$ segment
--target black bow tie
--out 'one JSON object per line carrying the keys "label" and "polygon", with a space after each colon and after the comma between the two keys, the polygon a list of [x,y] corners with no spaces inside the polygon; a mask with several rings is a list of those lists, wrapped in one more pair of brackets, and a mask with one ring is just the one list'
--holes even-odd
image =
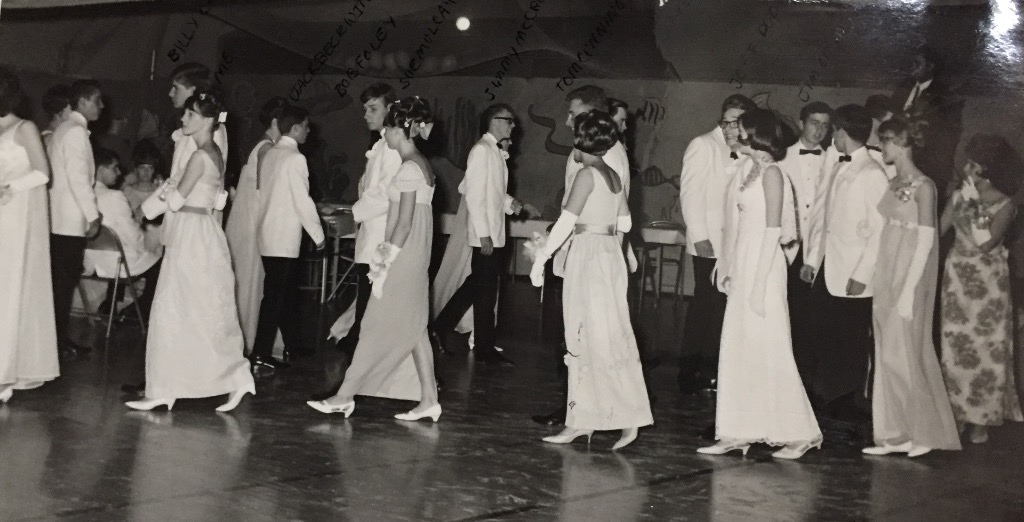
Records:
{"label": "black bow tie", "polygon": [[852,158],[851,157],[850,155],[840,155],[838,159],[839,162],[850,162]]}
{"label": "black bow tie", "polygon": [[869,150],[877,152],[881,152],[881,151],[880,147],[872,145],[866,145],[866,148]]}
{"label": "black bow tie", "polygon": [[815,149],[811,150],[807,149],[800,149],[798,154],[802,155],[811,154],[816,156],[820,156],[821,152],[822,152],[821,149]]}
{"label": "black bow tie", "polygon": [[731,152],[730,154],[730,158],[735,160],[739,158],[738,154],[735,152]]}

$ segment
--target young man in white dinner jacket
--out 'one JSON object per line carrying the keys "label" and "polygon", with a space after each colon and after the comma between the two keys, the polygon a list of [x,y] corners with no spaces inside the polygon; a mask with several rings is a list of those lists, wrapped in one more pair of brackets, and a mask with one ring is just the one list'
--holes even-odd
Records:
{"label": "young man in white dinner jacket", "polygon": [[251,358],[253,366],[277,369],[287,365],[272,358],[273,345],[279,327],[286,346],[292,353],[305,353],[300,336],[297,297],[298,289],[293,277],[298,269],[296,259],[299,253],[303,228],[321,251],[325,246],[325,237],[317,209],[309,194],[309,177],[307,161],[297,147],[306,141],[309,131],[308,111],[299,107],[287,106],[282,109],[278,119],[278,127],[283,136],[265,155],[261,165],[257,241],[265,272],[264,290]]}
{"label": "young man in white dinner jacket", "polygon": [[693,392],[703,388],[714,388],[722,326],[725,312],[726,296],[716,288],[712,277],[718,254],[722,250],[723,232],[727,189],[743,161],[733,148],[737,146],[739,118],[743,113],[754,108],[755,104],[744,95],[732,94],[723,101],[718,125],[711,131],[695,138],[690,142],[685,151],[680,179],[680,196],[681,210],[686,229],[687,253],[691,256],[694,274],[694,294],[686,315],[683,332],[683,342],[694,357],[681,357],[677,381],[682,391]]}
{"label": "young man in white dinner jacket", "polygon": [[[815,347],[813,368],[806,387],[814,389],[828,412],[844,404],[864,411],[868,406],[864,395],[870,359],[874,346],[872,334],[872,280],[877,258],[883,219],[877,207],[888,187],[888,181],[883,167],[871,155],[864,145],[870,134],[872,124],[870,116],[862,106],[848,105],[836,109],[833,122],[834,146],[838,154],[827,183],[823,187],[825,195],[819,199],[821,221],[811,229],[800,278],[813,284],[812,291],[817,318],[810,340]],[[826,158],[826,169],[831,162]]]}
{"label": "young man in white dinner jacket", "polygon": [[431,325],[436,331],[453,329],[471,305],[473,311],[476,360],[488,363],[513,364],[495,349],[495,312],[501,269],[505,260],[506,216],[517,213],[522,207],[520,202],[507,193],[508,180],[507,153],[499,148],[499,141],[510,137],[515,126],[515,116],[511,107],[499,102],[486,108],[481,118],[487,130],[469,152],[465,176],[459,188],[465,198],[468,215],[468,243],[472,250],[471,273],[452,296]]}
{"label": "young man in white dinner jacket", "polygon": [[47,150],[52,170],[52,185],[49,190],[51,237],[50,243],[55,316],[58,344],[62,352],[86,353],[90,349],[76,345],[70,340],[68,332],[73,291],[77,287],[83,268],[84,255],[87,239],[98,232],[101,220],[93,187],[95,182],[95,163],[89,139],[88,122],[98,120],[104,106],[99,84],[91,80],[79,80],[72,85],[70,99],[73,110],[67,119],[54,131]]}

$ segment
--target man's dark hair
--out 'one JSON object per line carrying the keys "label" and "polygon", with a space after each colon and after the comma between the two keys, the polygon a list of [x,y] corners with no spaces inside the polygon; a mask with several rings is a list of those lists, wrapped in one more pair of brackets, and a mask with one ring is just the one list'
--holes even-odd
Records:
{"label": "man's dark hair", "polygon": [[92,96],[100,91],[100,85],[97,81],[89,79],[76,80],[71,86],[69,94],[69,102],[72,109],[77,109],[79,102]]}
{"label": "man's dark hair", "polygon": [[815,101],[804,106],[800,112],[800,121],[806,123],[807,119],[813,114],[827,114],[831,119],[833,115],[833,111],[829,105],[823,102]]}
{"label": "man's dark hair", "polygon": [[120,160],[117,154],[111,150],[97,146],[93,151],[94,163],[96,167],[109,166],[115,165],[120,166]]}
{"label": "man's dark hair", "polygon": [[862,144],[867,142],[870,136],[873,125],[871,118],[867,111],[864,107],[853,104],[840,107],[836,109],[833,124],[834,129],[839,130],[844,130],[850,138]]}
{"label": "man's dark hair", "polygon": [[363,105],[372,99],[380,98],[386,107],[388,106],[397,100],[397,94],[390,84],[379,82],[371,85],[361,92],[360,97],[360,101]]}
{"label": "man's dark hair", "polygon": [[629,111],[629,107],[627,103],[621,100],[614,98],[609,97],[608,100],[609,112],[613,117],[620,108],[624,110],[628,116]]}
{"label": "man's dark hair", "polygon": [[307,120],[309,113],[305,108],[291,105],[288,105],[282,108],[277,118],[278,122],[278,129],[283,135],[288,134],[292,130],[293,126],[298,125]]}
{"label": "man's dark hair", "polygon": [[585,85],[571,91],[566,96],[565,101],[570,102],[574,100],[578,100],[582,103],[591,107],[592,109],[604,112],[608,112],[608,98],[605,91],[601,88],[593,85]]}
{"label": "man's dark hair", "polygon": [[176,82],[186,87],[194,87],[198,90],[210,90],[212,87],[212,74],[209,68],[199,63],[194,62],[190,62],[177,66],[171,73],[171,78],[172,82]]}
{"label": "man's dark hair", "polygon": [[727,97],[722,103],[721,112],[724,116],[725,112],[730,109],[741,109],[745,112],[755,109],[757,106],[752,100],[745,96],[740,94],[734,94]]}
{"label": "man's dark hair", "polygon": [[51,87],[44,93],[41,99],[41,104],[44,112],[48,118],[52,118],[71,105],[70,100],[70,86],[63,84],[59,84]]}

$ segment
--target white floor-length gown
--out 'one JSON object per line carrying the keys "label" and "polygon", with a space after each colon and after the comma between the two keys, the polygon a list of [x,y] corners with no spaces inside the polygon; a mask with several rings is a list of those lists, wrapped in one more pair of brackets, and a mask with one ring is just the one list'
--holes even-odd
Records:
{"label": "white floor-length gown", "polygon": [[[39,184],[27,189],[14,192],[6,203],[0,203],[0,386],[35,381],[50,381],[60,376],[50,270],[48,201],[45,179],[41,179]],[[0,185],[6,185],[32,172],[27,151],[13,140],[20,123],[14,125],[0,136]]]}
{"label": "white floor-length gown", "polygon": [[225,228],[225,232],[230,251],[235,277],[235,293],[238,306],[238,314],[245,342],[246,352],[251,351],[255,337],[263,291],[264,272],[256,238],[258,207],[259,207],[257,183],[258,151],[265,145],[274,143],[264,138],[254,148],[241,172],[234,201]]}
{"label": "white floor-length gown", "polygon": [[236,306],[230,255],[224,233],[212,210],[223,184],[223,177],[208,154],[200,152],[205,171],[189,194],[181,211],[168,213],[174,216],[164,234],[166,249],[154,300],[147,340],[146,377],[146,397],[156,399],[209,397],[224,394],[253,385],[249,364],[243,355],[243,339]]}
{"label": "white floor-length gown", "polygon": [[[722,330],[717,387],[716,436],[718,440],[768,443],[772,445],[820,441],[822,436],[793,358],[787,294],[787,263],[781,245],[771,265],[766,281],[756,280],[762,242],[767,226],[763,176],[759,176],[743,188],[741,175],[736,177],[728,193],[726,206],[725,249],[718,263],[727,263],[731,284]],[[767,284],[764,301],[765,316],[761,317],[750,308],[750,297],[755,285]]]}

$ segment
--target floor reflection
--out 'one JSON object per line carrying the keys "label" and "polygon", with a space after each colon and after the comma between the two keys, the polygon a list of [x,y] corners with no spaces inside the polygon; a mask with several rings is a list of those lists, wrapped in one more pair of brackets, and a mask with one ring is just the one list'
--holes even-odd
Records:
{"label": "floor reflection", "polygon": [[600,454],[583,451],[567,445],[551,446],[550,450],[559,453],[562,461],[560,503],[558,509],[558,521],[613,520],[625,522],[638,520],[643,510],[648,494],[647,486],[637,479],[635,468],[628,458],[618,453]]}

